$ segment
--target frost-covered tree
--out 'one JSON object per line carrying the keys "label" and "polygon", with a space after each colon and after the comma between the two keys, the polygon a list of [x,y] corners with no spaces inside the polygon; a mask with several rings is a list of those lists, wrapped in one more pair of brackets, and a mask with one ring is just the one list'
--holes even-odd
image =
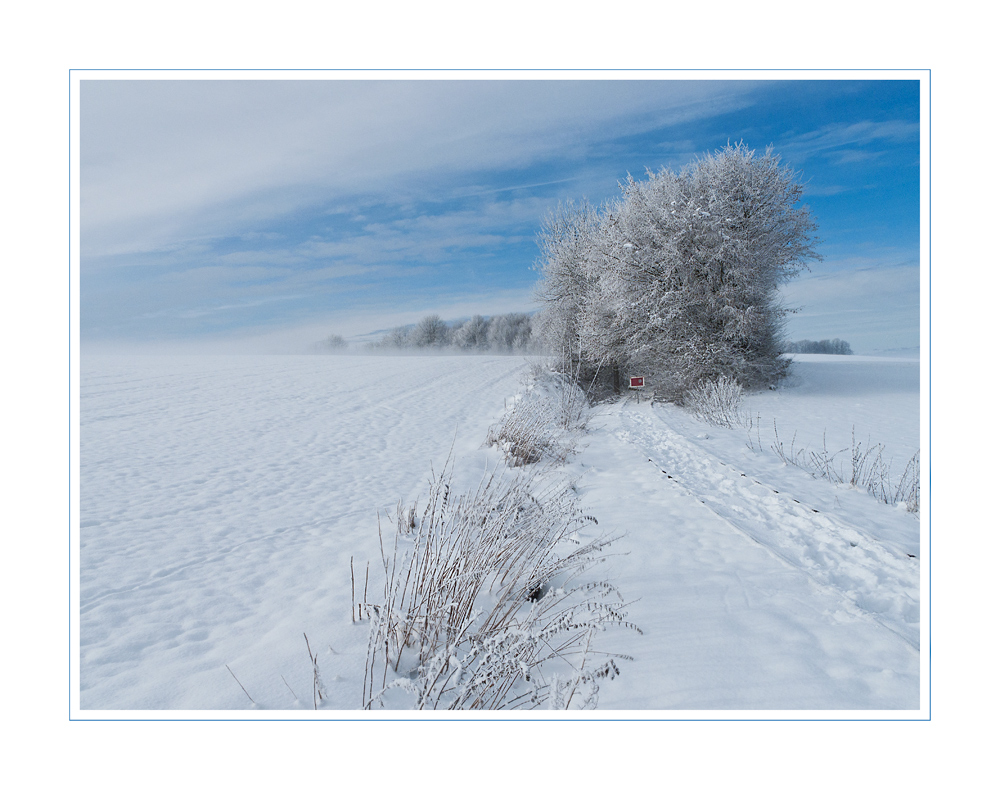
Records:
{"label": "frost-covered tree", "polygon": [[590,263],[592,285],[580,323],[583,353],[598,364],[629,368],[650,375],[670,367],[669,350],[678,348],[684,337],[695,333],[690,318],[692,294],[687,292],[684,275],[685,261],[679,250],[683,234],[690,226],[680,182],[672,172],[665,171],[642,183],[628,177],[622,185],[622,198],[606,206],[601,218],[600,232],[593,235]]}
{"label": "frost-covered tree", "polygon": [[378,343],[379,347],[394,348],[406,348],[409,344],[410,329],[405,326],[398,326],[391,329]]}
{"label": "frost-covered tree", "polygon": [[436,314],[425,316],[413,327],[397,327],[389,331],[378,341],[368,345],[372,350],[409,348],[432,349],[450,348],[467,351],[525,352],[530,353],[536,351],[532,316],[526,313],[510,313],[487,318],[477,314],[467,321],[454,323],[451,327]]}
{"label": "frost-covered tree", "polygon": [[803,188],[790,168],[782,165],[769,146],[761,156],[741,143],[724,149],[695,163],[684,174],[702,230],[699,244],[692,249],[711,320],[710,328],[730,354],[725,372],[733,375],[744,385],[759,386],[781,377],[788,363],[781,359],[781,332],[786,311],[779,299],[778,286],[803,270],[810,259],[818,259],[814,224],[807,207],[799,206]]}
{"label": "frost-covered tree", "polygon": [[555,213],[543,225],[540,237],[545,336],[554,352],[574,343],[579,363],[628,367],[656,379],[666,393],[676,397],[705,380],[726,374],[745,386],[758,387],[780,377],[788,363],[780,357],[782,322],[786,312],[778,299],[778,286],[816,258],[814,228],[808,209],[797,205],[803,191],[795,176],[768,148],[761,156],[740,143],[697,161],[679,173],[664,169],[639,182],[629,176],[622,184],[622,196],[597,212],[566,208]]}
{"label": "frost-covered tree", "polygon": [[449,329],[447,325],[437,314],[425,316],[414,328],[410,334],[409,340],[411,345],[418,347],[442,347],[448,344],[449,338]]}
{"label": "frost-covered tree", "polygon": [[489,346],[495,351],[519,351],[527,349],[531,341],[531,320],[529,315],[525,313],[510,313],[492,317],[489,322],[487,337]]}
{"label": "frost-covered tree", "polygon": [[489,321],[480,315],[475,315],[454,330],[452,338],[453,345],[464,350],[475,350],[482,351],[487,349],[488,345]]}

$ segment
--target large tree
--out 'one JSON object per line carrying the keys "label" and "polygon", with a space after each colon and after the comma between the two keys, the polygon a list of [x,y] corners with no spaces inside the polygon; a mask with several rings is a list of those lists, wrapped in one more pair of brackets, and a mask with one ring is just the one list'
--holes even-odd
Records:
{"label": "large tree", "polygon": [[701,158],[679,173],[664,169],[639,182],[629,176],[622,184],[622,196],[600,210],[564,208],[549,217],[540,234],[543,279],[540,294],[546,306],[543,323],[554,351],[575,347],[578,367],[623,366],[656,379],[665,393],[675,398],[702,381],[725,374],[752,388],[775,381],[786,369],[780,354],[784,311],[777,287],[817,257],[815,227],[807,208],[798,205],[803,190],[795,175],[769,148],[760,156],[741,143]]}

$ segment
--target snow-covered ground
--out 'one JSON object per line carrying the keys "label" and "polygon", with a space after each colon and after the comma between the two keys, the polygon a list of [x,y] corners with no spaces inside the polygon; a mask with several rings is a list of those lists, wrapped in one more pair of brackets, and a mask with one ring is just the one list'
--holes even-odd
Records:
{"label": "snow-covered ground", "polygon": [[332,707],[358,708],[364,660],[364,626],[351,627],[350,559],[363,580],[365,562],[379,556],[375,515],[423,492],[432,464],[441,465],[452,446],[463,456],[478,452],[489,424],[516,390],[524,359],[511,357],[336,357],[330,356],[85,357],[81,367],[80,696],[81,708],[244,708],[249,701],[226,669],[227,663],[257,702],[271,709],[296,705],[281,676],[311,705],[311,677],[303,632],[324,649]]}
{"label": "snow-covered ground", "polygon": [[[531,363],[518,357],[83,357],[81,375],[80,706],[81,710],[312,710],[312,672],[303,632],[318,655],[328,712],[360,708],[368,625],[351,622],[351,557],[359,599],[370,562],[369,600],[379,587],[377,514],[424,493],[429,475],[453,454],[456,485],[473,485],[500,454],[482,445],[488,429],[522,385]],[[601,684],[599,707],[608,710],[913,710],[920,705],[920,523],[917,516],[784,463],[768,449],[777,423],[781,440],[841,447],[855,429],[904,463],[919,445],[918,361],[802,356],[787,386],[748,398],[747,409],[761,418],[763,451],[745,431],[712,427],[669,405],[630,402],[598,407],[564,469],[574,480],[584,510],[598,518],[601,530],[627,533],[602,568],[630,602],[628,618],[644,631],[609,630],[600,649],[630,654],[619,678]]]}
{"label": "snow-covered ground", "polygon": [[[577,456],[584,506],[604,523],[617,522],[631,531],[624,546],[632,552],[620,561],[619,586],[627,597],[641,597],[629,614],[647,633],[634,643],[636,661],[624,671],[622,681],[602,688],[602,708],[778,709],[910,709],[919,708],[920,584],[919,517],[846,486],[837,486],[781,461],[764,439],[764,452],[757,451],[756,434],[705,425],[674,406],[629,403],[596,410],[587,450]],[[852,421],[905,460],[916,449],[919,432],[918,363],[815,356],[798,360],[790,386],[749,398],[747,404],[767,424],[786,425],[814,445],[850,438]],[[610,497],[610,491],[628,492],[628,496]]]}
{"label": "snow-covered ground", "polygon": [[799,354],[791,356],[794,361],[790,374],[777,391],[755,394],[747,399],[746,408],[755,421],[759,414],[761,438],[765,446],[773,442],[776,424],[781,441],[788,447],[794,435],[797,446],[822,447],[824,432],[829,450],[850,448],[853,430],[857,441],[884,444],[898,471],[920,447],[920,393],[919,360],[914,357],[906,358]]}

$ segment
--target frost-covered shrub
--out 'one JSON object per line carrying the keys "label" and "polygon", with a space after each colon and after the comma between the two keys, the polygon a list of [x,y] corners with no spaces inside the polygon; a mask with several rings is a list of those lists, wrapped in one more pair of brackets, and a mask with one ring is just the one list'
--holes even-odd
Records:
{"label": "frost-covered shrub", "polygon": [[507,410],[500,420],[489,428],[486,440],[487,445],[497,447],[512,466],[522,466],[539,462],[548,455],[555,455],[557,460],[565,460],[566,454],[560,451],[552,436],[552,426],[551,415],[545,411],[537,409],[535,401],[522,398],[514,403],[513,407]]}
{"label": "frost-covered shrub", "polygon": [[410,334],[408,340],[410,345],[420,348],[427,347],[443,347],[449,343],[449,327],[437,314],[424,317],[414,328]]}
{"label": "frost-covered shrub", "polygon": [[724,375],[712,381],[704,382],[701,386],[688,391],[684,398],[684,405],[699,419],[721,427],[733,428],[747,425],[749,418],[742,409],[743,389],[739,383],[730,377]]}
{"label": "frost-covered shrub", "polygon": [[853,355],[849,344],[845,341],[836,338],[832,340],[827,339],[819,341],[815,341],[805,340],[786,343],[783,349],[784,353],[814,354]]}
{"label": "frost-covered shrub", "polygon": [[572,452],[574,441],[572,433],[584,429],[589,417],[589,405],[583,391],[566,376],[552,371],[543,365],[534,365],[529,373],[525,391],[519,395],[505,413],[488,431],[486,444],[500,449],[512,466],[521,466],[536,463],[544,459],[561,462]]}
{"label": "frost-covered shrub", "polygon": [[383,545],[384,592],[382,603],[368,605],[372,619],[363,691],[364,707],[495,710],[546,707],[596,707],[599,680],[619,674],[618,662],[628,656],[594,652],[592,642],[610,625],[636,628],[628,622],[623,599],[608,581],[583,581],[583,576],[604,559],[602,553],[613,541],[607,535],[582,544],[576,534],[597,521],[581,512],[567,488],[542,484],[541,475],[494,471],[473,491],[457,494],[447,471],[433,479],[422,515],[414,518],[415,508],[398,507],[397,524],[391,547]]}

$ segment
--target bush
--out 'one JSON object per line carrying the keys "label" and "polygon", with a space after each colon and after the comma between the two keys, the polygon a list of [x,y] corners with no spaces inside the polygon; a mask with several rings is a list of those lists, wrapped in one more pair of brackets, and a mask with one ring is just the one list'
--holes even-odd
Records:
{"label": "bush", "polygon": [[687,392],[684,397],[684,405],[699,419],[721,427],[733,428],[747,425],[750,420],[749,416],[741,410],[743,395],[743,387],[732,378],[724,375],[713,381],[707,381],[700,386]]}
{"label": "bush", "polygon": [[547,414],[534,410],[526,399],[515,401],[514,406],[506,412],[498,422],[491,426],[487,433],[486,444],[500,450],[511,465],[517,467],[539,462],[547,455],[554,455],[556,460],[565,460],[566,454],[559,451],[550,433],[550,420]]}
{"label": "bush", "polygon": [[542,365],[534,365],[530,371],[527,389],[488,431],[486,445],[498,447],[512,466],[523,466],[536,463],[544,459],[557,462],[565,461],[573,448],[572,432],[582,430],[587,424],[589,408],[585,393],[566,376],[553,372]]}
{"label": "bush", "polygon": [[628,656],[595,653],[592,640],[610,624],[630,627],[621,597],[610,582],[579,583],[580,576],[605,558],[600,554],[614,539],[604,536],[581,545],[574,534],[596,520],[581,513],[568,489],[542,485],[540,474],[499,473],[494,469],[475,490],[456,496],[447,470],[432,479],[423,516],[416,517],[417,507],[398,507],[392,549],[382,554],[385,583],[382,603],[368,605],[372,618],[363,692],[364,706],[401,707],[409,703],[416,709],[481,710],[596,706],[599,681],[619,674],[617,662]]}
{"label": "bush", "polygon": [[851,355],[853,354],[849,344],[845,341],[838,339],[826,340],[816,341],[805,340],[786,343],[783,349],[784,353],[818,354]]}

